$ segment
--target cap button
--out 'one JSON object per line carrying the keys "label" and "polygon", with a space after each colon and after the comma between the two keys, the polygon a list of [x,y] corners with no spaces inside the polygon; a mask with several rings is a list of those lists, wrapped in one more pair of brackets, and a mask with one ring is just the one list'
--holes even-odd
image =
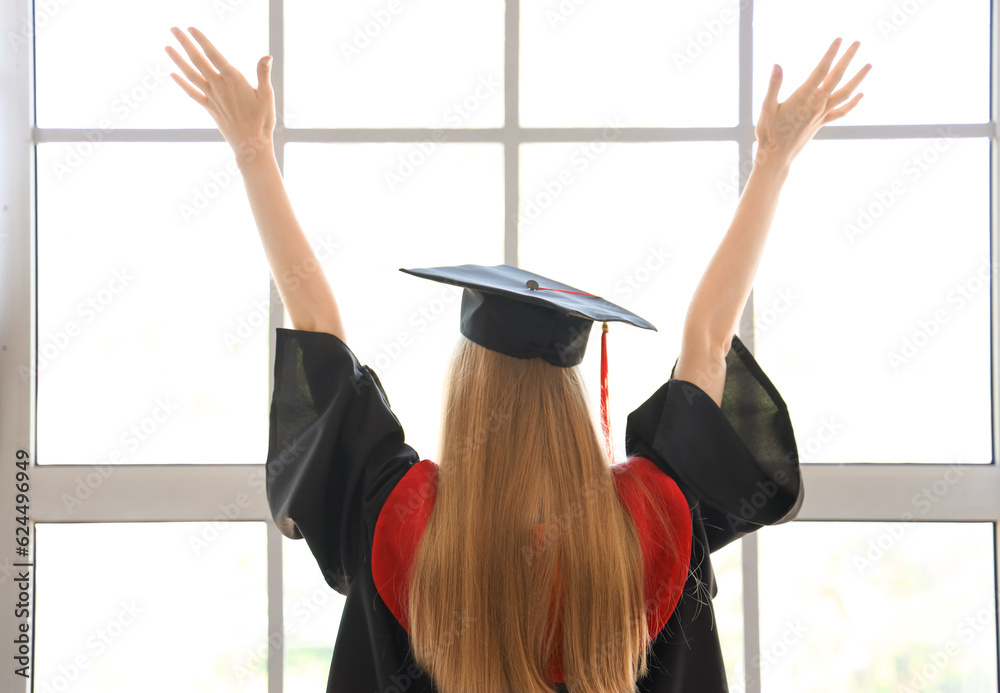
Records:
{"label": "cap button", "polygon": [[527,288],[532,290],[536,290],[540,287],[539,286],[538,282],[534,280],[527,280],[526,284]]}

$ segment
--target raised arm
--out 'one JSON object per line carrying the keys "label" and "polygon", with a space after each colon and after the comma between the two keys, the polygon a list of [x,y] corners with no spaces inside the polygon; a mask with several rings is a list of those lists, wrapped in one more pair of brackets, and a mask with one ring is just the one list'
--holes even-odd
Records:
{"label": "raised arm", "polygon": [[295,216],[274,155],[272,134],[276,119],[273,93],[270,82],[271,57],[263,57],[258,64],[258,86],[255,90],[239,71],[234,68],[202,33],[192,27],[190,32],[204,50],[205,54],[179,28],[170,29],[192,60],[193,67],[169,45],[165,51],[178,66],[188,81],[173,73],[172,77],[192,99],[204,107],[211,114],[224,138],[233,148],[271,272],[294,329],[331,333],[346,342],[343,326],[335,298],[313,250]]}
{"label": "raised arm", "polygon": [[785,101],[779,104],[776,100],[782,77],[779,66],[775,66],[755,130],[758,146],[753,166],[730,226],[708,265],[694,293],[685,318],[681,348],[673,377],[696,384],[721,405],[726,366],[725,362],[737,324],[751,290],[782,187],[795,156],[824,124],[842,117],[856,106],[863,94],[859,93],[844,106],[836,107],[849,98],[872,66],[868,63],[842,88],[834,93],[860,43],[851,44],[833,71],[829,71],[842,40],[838,38],[831,45],[823,58],[804,83]]}

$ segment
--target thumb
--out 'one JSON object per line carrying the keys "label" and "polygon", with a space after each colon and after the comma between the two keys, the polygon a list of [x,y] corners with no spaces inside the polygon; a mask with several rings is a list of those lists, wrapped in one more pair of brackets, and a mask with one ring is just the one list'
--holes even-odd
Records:
{"label": "thumb", "polygon": [[270,79],[272,60],[272,56],[264,56],[258,63],[257,69],[258,79],[258,89],[262,90],[269,93],[272,89]]}
{"label": "thumb", "polygon": [[777,105],[777,96],[782,80],[782,71],[779,65],[775,64],[773,68],[769,84],[764,100],[764,109],[773,110]]}

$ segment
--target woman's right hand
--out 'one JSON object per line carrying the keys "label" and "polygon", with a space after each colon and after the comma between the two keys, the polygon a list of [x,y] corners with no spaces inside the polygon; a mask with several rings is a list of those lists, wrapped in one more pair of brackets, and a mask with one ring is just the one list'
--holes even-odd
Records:
{"label": "woman's right hand", "polygon": [[850,46],[831,72],[830,68],[842,40],[837,38],[803,84],[785,102],[777,103],[777,95],[782,79],[780,66],[773,72],[755,131],[759,147],[754,159],[761,162],[774,159],[787,166],[822,126],[847,114],[857,105],[863,95],[860,93],[843,106],[838,106],[848,99],[871,69],[870,63],[861,68],[842,88],[834,92],[860,45],[857,41]]}
{"label": "woman's right hand", "polygon": [[194,67],[169,45],[164,49],[188,79],[186,81],[174,72],[170,75],[192,99],[206,109],[215,121],[222,135],[235,152],[238,164],[249,163],[264,153],[273,155],[273,130],[276,121],[273,90],[270,81],[271,57],[266,55],[257,63],[258,87],[254,89],[242,74],[232,66],[203,34],[192,26],[188,29],[205,51],[204,56],[195,44],[177,26],[170,29],[184,48],[193,63]]}

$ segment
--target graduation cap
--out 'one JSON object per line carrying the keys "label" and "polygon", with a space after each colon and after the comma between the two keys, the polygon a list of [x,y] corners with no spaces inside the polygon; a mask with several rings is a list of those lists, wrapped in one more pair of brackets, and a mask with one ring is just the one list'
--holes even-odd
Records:
{"label": "graduation cap", "polygon": [[541,357],[551,364],[562,367],[575,366],[582,362],[593,323],[602,321],[601,404],[602,424],[610,453],[611,445],[608,409],[607,350],[607,322],[612,321],[624,322],[641,328],[657,330],[649,321],[603,298],[511,265],[488,266],[467,264],[458,266],[408,269],[399,268],[403,272],[435,281],[463,287],[460,332],[468,339],[486,348],[518,358]]}

